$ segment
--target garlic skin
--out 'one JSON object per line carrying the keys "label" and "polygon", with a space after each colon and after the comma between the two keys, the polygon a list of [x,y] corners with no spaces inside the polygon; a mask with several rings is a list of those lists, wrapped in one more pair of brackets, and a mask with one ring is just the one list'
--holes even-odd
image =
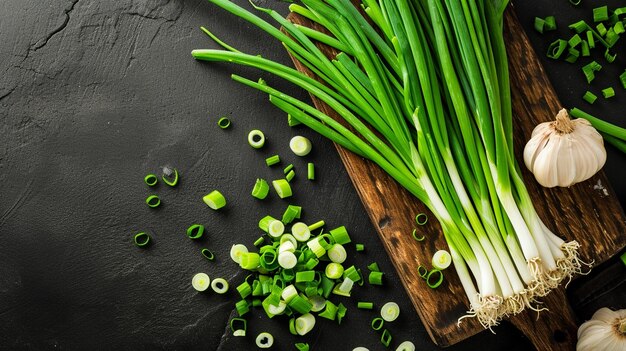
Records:
{"label": "garlic skin", "polygon": [[588,121],[582,118],[571,120],[566,110],[562,109],[557,115],[555,121],[542,123],[536,126],[532,133],[531,137],[524,149],[523,155],[526,166],[534,175],[536,179],[542,186],[550,188],[555,186],[566,187],[588,179],[598,172],[604,165],[607,157],[602,137]]}
{"label": "garlic skin", "polygon": [[576,347],[576,351],[622,351],[626,350],[626,309],[614,311],[607,308],[602,308],[595,312],[591,319],[583,323],[578,330],[578,341]]}

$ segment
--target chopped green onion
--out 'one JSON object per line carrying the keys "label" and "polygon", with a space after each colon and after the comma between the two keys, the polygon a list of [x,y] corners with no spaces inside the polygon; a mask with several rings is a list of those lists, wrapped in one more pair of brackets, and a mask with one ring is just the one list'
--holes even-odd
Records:
{"label": "chopped green onion", "polygon": [[370,350],[365,347],[358,346],[360,347],[356,347],[351,351],[368,351]]}
{"label": "chopped green onion", "polygon": [[256,344],[258,348],[265,349],[269,348],[273,345],[274,341],[274,337],[270,333],[266,332],[262,332],[257,336],[256,340]]}
{"label": "chopped green onion", "polygon": [[601,6],[603,7],[598,7],[593,9],[593,16],[594,22],[600,22],[607,21],[609,17],[608,10],[608,6]]}
{"label": "chopped green onion", "polygon": [[270,222],[268,226],[268,233],[271,237],[275,238],[279,238],[284,232],[285,227],[283,223],[284,222],[282,222],[278,220],[273,220],[275,221]]}
{"label": "chopped green onion", "polygon": [[277,164],[280,163],[280,156],[276,154],[265,159],[266,165],[271,167],[272,166]]}
{"label": "chopped green onion", "polygon": [[545,31],[549,31],[556,30],[557,28],[556,20],[554,16],[546,16],[548,17],[544,18],[544,26],[543,30]]}
{"label": "chopped green onion", "polygon": [[288,241],[292,243],[294,247],[296,247],[297,249],[298,243],[294,236],[290,234],[283,234],[280,239],[280,244],[281,244]]}
{"label": "chopped green onion", "polygon": [[365,248],[364,244],[355,244],[355,248],[357,252],[360,252],[365,250]]}
{"label": "chopped green onion", "polygon": [[319,312],[323,310],[325,308],[326,304],[326,299],[319,295],[314,295],[316,296],[310,296],[309,301],[312,305],[310,312]]}
{"label": "chopped green onion", "polygon": [[310,225],[309,226],[309,230],[312,231],[316,230],[317,229],[322,228],[325,224],[326,223],[322,220],[319,221],[314,223]]}
{"label": "chopped green onion", "polygon": [[342,277],[344,270],[343,266],[339,263],[331,262],[326,266],[325,271],[325,275],[330,279],[338,279]]}
{"label": "chopped green onion", "polygon": [[159,197],[156,195],[151,195],[147,197],[145,201],[148,206],[152,208],[155,208],[159,206],[161,202],[160,201]]}
{"label": "chopped green onion", "polygon": [[276,192],[280,198],[284,198],[292,196],[292,192],[291,187],[289,183],[286,179],[277,179],[279,180],[274,180],[272,183],[274,188]]}
{"label": "chopped green onion", "polygon": [[246,334],[247,326],[247,322],[245,319],[236,317],[230,320],[230,328],[233,333],[233,336],[245,336]]}
{"label": "chopped green onion", "polygon": [[306,343],[296,343],[295,346],[298,351],[309,351],[309,345]]}
{"label": "chopped green onion", "polygon": [[295,118],[290,114],[287,115],[288,125],[291,127],[301,124],[301,122]]}
{"label": "chopped green onion", "polygon": [[286,303],[290,303],[293,298],[299,295],[294,285],[290,285],[286,287],[285,287],[281,293],[282,298]]}
{"label": "chopped green onion", "polygon": [[619,34],[623,34],[626,30],[624,26],[624,23],[620,21],[619,21],[617,22],[616,22],[613,28],[615,33],[619,35]]}
{"label": "chopped green onion", "polygon": [[295,316],[294,318],[290,318],[289,323],[289,330],[292,335],[298,335],[296,330],[295,329]]}
{"label": "chopped green onion", "polygon": [[242,299],[244,299],[249,296],[252,292],[252,288],[250,284],[246,281],[245,281],[235,288],[239,293]]}
{"label": "chopped green onion", "polygon": [[264,236],[260,236],[253,244],[255,247],[259,247],[261,245],[265,242],[265,240]]}
{"label": "chopped green onion", "polygon": [[583,99],[590,104],[592,104],[596,101],[597,97],[597,96],[589,91],[586,91],[584,95],[583,94]]}
{"label": "chopped green onion", "polygon": [[321,237],[317,237],[312,239],[307,242],[307,245],[309,248],[318,258],[324,256],[322,255],[326,254],[326,250],[324,248],[320,243],[320,241]]}
{"label": "chopped green onion", "polygon": [[226,117],[221,117],[218,121],[217,123],[218,125],[221,129],[225,129],[231,126],[231,121]]}
{"label": "chopped green onion", "polygon": [[343,245],[351,242],[351,239],[345,226],[341,226],[334,229],[330,230],[329,234],[331,235],[335,242],[335,243]]}
{"label": "chopped green onion", "polygon": [[605,52],[604,56],[607,61],[607,62],[611,63],[614,62],[617,56],[617,54],[611,54],[608,48],[605,51]]}
{"label": "chopped green onion", "polygon": [[286,174],[285,178],[288,182],[292,182],[291,181],[295,176],[295,171],[293,170],[291,170]]}
{"label": "chopped green onion", "polygon": [[354,265],[352,265],[344,270],[343,278],[348,278],[355,282],[361,280],[361,276]]}
{"label": "chopped green onion", "polygon": [[593,30],[589,30],[586,32],[587,40],[589,48],[593,48],[595,47],[595,43],[594,34]]}
{"label": "chopped green onion", "polygon": [[374,305],[373,302],[358,302],[357,304],[357,308],[362,309],[366,309],[370,310],[373,309]]}
{"label": "chopped green onion", "polygon": [[204,196],[203,200],[211,209],[216,210],[220,209],[226,205],[226,200],[224,196],[217,190],[215,190],[210,193]]}
{"label": "chopped green onion", "polygon": [[240,260],[239,264],[242,269],[251,270],[255,270],[259,267],[260,263],[260,255],[256,253],[250,252],[246,253],[242,253],[240,256]]}
{"label": "chopped green onion", "polygon": [[230,256],[233,261],[238,264],[240,264],[242,255],[247,254],[248,250],[245,245],[241,244],[237,244],[232,246],[230,252]]}
{"label": "chopped green onion", "polygon": [[248,135],[248,142],[250,146],[256,149],[258,149],[264,146],[265,142],[265,137],[262,131],[258,130],[254,130],[250,131]]}
{"label": "chopped green onion", "polygon": [[335,320],[337,312],[337,306],[332,303],[332,302],[327,300],[325,303],[325,308],[323,312],[319,314],[320,317],[325,318],[331,320]]}
{"label": "chopped green onion", "polygon": [[158,180],[157,176],[153,174],[149,174],[144,177],[144,182],[149,186],[154,186],[157,184]]}
{"label": "chopped green onion", "polygon": [[227,292],[229,288],[229,285],[227,281],[223,278],[215,278],[211,283],[211,287],[213,291],[219,294],[223,294]]}
{"label": "chopped green onion", "polygon": [[249,312],[249,306],[247,301],[245,300],[240,300],[235,304],[235,308],[238,313],[239,316],[242,316]]}
{"label": "chopped green onion", "polygon": [[261,230],[267,233],[269,232],[269,225],[274,221],[276,221],[276,219],[269,215],[264,217],[259,221],[259,225],[258,225]]}
{"label": "chopped green onion", "polygon": [[565,61],[569,63],[575,63],[578,59],[580,56],[580,51],[572,47],[570,47],[567,52],[567,57],[566,55]]}
{"label": "chopped green onion", "polygon": [[392,336],[388,330],[386,329],[382,332],[381,339],[380,339],[382,344],[386,346],[384,347],[389,347],[390,344],[392,340]]}
{"label": "chopped green onion", "polygon": [[425,236],[423,235],[419,237],[417,235],[417,229],[414,229],[412,233],[413,238],[417,241],[423,241],[425,238]]}
{"label": "chopped green onion", "polygon": [[404,341],[397,347],[396,351],[415,351],[415,344],[410,341]]}
{"label": "chopped green onion", "polygon": [[400,309],[396,302],[386,302],[381,309],[381,317],[387,322],[391,322],[395,321],[398,317],[400,312]]}
{"label": "chopped green onion", "polygon": [[187,236],[191,239],[198,239],[202,237],[204,232],[205,228],[203,225],[199,224],[191,224],[193,225],[189,226],[186,232]]}
{"label": "chopped green onion", "polygon": [[620,258],[621,260],[624,265],[626,266],[626,252],[624,253],[620,256]]}
{"label": "chopped green onion", "polygon": [[313,281],[315,278],[315,271],[309,270],[311,271],[305,271],[297,272],[296,275],[296,283],[301,282],[306,282]]}
{"label": "chopped green onion", "polygon": [[164,167],[163,170],[162,179],[167,185],[172,187],[176,186],[179,180],[179,174],[177,170],[178,169],[172,169],[168,167]]}
{"label": "chopped green onion", "polygon": [[595,61],[593,61],[588,64],[582,67],[582,70],[586,78],[588,83],[592,83],[591,82],[595,77],[594,71],[595,72],[602,70],[602,66]]}
{"label": "chopped green onion", "polygon": [[290,164],[284,168],[283,172],[285,175],[289,173],[294,167],[293,164]]}
{"label": "chopped green onion", "polygon": [[450,266],[452,260],[451,256],[449,252],[445,250],[439,250],[433,255],[432,259],[432,263],[433,267],[439,270],[443,270]]}
{"label": "chopped green onion", "polygon": [[212,261],[215,259],[213,252],[206,248],[203,248],[201,251],[202,256],[206,258],[207,260]]}
{"label": "chopped green onion", "polygon": [[305,335],[311,331],[315,325],[315,318],[312,314],[308,313],[307,313],[295,319],[295,329],[298,334],[302,336]]}
{"label": "chopped green onion", "polygon": [[147,246],[150,242],[151,238],[150,235],[144,232],[141,232],[134,235],[134,241],[135,245],[139,247],[143,247]]}
{"label": "chopped green onion", "polygon": [[312,257],[307,261],[305,265],[305,269],[310,270],[311,270],[316,267],[319,263],[319,259]]}
{"label": "chopped green onion", "polygon": [[553,59],[558,59],[564,52],[567,49],[568,43],[567,41],[560,39],[558,39],[549,45],[548,50],[547,57]]}
{"label": "chopped green onion", "polygon": [[381,271],[377,262],[372,262],[371,264],[367,266],[370,271],[380,272]]}
{"label": "chopped green onion", "polygon": [[338,324],[341,324],[342,319],[345,317],[347,310],[347,308],[341,303],[340,303],[337,308],[337,314],[336,316]]}
{"label": "chopped green onion", "polygon": [[268,250],[263,252],[260,256],[260,266],[265,269],[269,271],[271,271],[279,267],[278,257],[277,253],[273,250]]}
{"label": "chopped green onion", "polygon": [[301,136],[294,136],[290,141],[289,145],[292,152],[298,156],[305,156],[310,153],[312,149],[312,145],[309,139],[305,137]]}
{"label": "chopped green onion", "polygon": [[284,213],[283,212],[282,221],[285,225],[291,223],[295,218],[299,219],[301,216],[301,212],[302,208],[299,206],[292,205],[288,205],[288,206]]}
{"label": "chopped green onion", "polygon": [[590,49],[587,41],[583,41],[580,43],[581,47],[581,53],[583,57],[587,57],[590,56]]}
{"label": "chopped green onion", "polygon": [[425,225],[428,221],[428,216],[424,213],[419,213],[415,218],[416,223],[419,225]]}
{"label": "chopped green onion", "polygon": [[279,253],[278,258],[278,263],[281,267],[286,269],[290,269],[296,266],[297,262],[297,259],[293,252],[288,251],[284,251]]}
{"label": "chopped green onion", "polygon": [[382,281],[383,275],[385,273],[379,272],[377,272],[373,271],[372,273],[371,271],[368,277],[368,280],[371,285],[382,285]]}
{"label": "chopped green onion", "polygon": [[418,274],[421,278],[426,279],[428,273],[428,269],[424,266],[420,264],[417,268],[418,272]]}
{"label": "chopped green onion", "polygon": [[303,314],[307,313],[311,310],[312,306],[312,304],[305,298],[300,295],[297,295],[292,298],[288,304],[290,308],[296,312]]}
{"label": "chopped green onion", "polygon": [[626,89],[626,70],[621,74],[620,74],[619,78],[623,88]]}
{"label": "chopped green onion", "polygon": [[354,281],[353,280],[349,278],[345,278],[342,282],[336,285],[332,292],[337,295],[348,297],[350,297],[351,293],[351,291],[354,285]]}
{"label": "chopped green onion", "polygon": [[575,35],[571,37],[568,41],[568,46],[569,44],[570,48],[574,48],[579,45],[582,41],[582,38],[578,35],[580,34],[575,34]]}
{"label": "chopped green onion", "polygon": [[307,165],[307,179],[310,180],[315,180],[315,168],[314,164],[309,162]]}
{"label": "chopped green onion", "polygon": [[382,318],[378,317],[377,317],[372,320],[371,325],[372,329],[377,331],[382,329],[383,325],[384,325],[384,321]]}
{"label": "chopped green onion", "polygon": [[581,3],[582,0],[569,0],[569,1],[572,5],[577,6]]}
{"label": "chopped green onion", "polygon": [[607,99],[612,97],[615,96],[615,92],[613,88],[611,87],[609,87],[602,90],[603,97]]}
{"label": "chopped green onion", "polygon": [[266,180],[261,178],[257,178],[256,182],[254,184],[254,188],[252,188],[252,196],[258,198],[256,199],[262,200],[266,198],[270,191],[270,187]]}
{"label": "chopped green onion", "polygon": [[577,22],[569,25],[568,28],[572,29],[573,30],[577,33],[581,33],[589,28],[588,24],[583,20],[581,20]]}
{"label": "chopped green onion", "polygon": [[596,30],[597,28],[598,34],[602,37],[606,36],[607,30],[604,24],[602,23],[598,23],[600,24],[596,25]]}
{"label": "chopped green onion", "polygon": [[192,281],[192,285],[195,290],[199,292],[203,292],[203,291],[207,290],[210,285],[210,280],[209,276],[205,273],[198,273],[193,276]]}
{"label": "chopped green onion", "polygon": [[[433,269],[427,274],[426,278],[426,282],[429,287],[434,289],[441,285],[443,281],[443,273],[442,271],[437,269]],[[432,276],[438,274],[439,278],[433,283],[431,279]]]}
{"label": "chopped green onion", "polygon": [[295,252],[296,248],[296,246],[290,241],[288,240],[284,242],[279,244],[279,253],[287,251],[292,253]]}
{"label": "chopped green onion", "polygon": [[339,244],[333,244],[327,252],[328,257],[332,262],[341,264],[342,263],[347,259],[347,253],[343,245]]}

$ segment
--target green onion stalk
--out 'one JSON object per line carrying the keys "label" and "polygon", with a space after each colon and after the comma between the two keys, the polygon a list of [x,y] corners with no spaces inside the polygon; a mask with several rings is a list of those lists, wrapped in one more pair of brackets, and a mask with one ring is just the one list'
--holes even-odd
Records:
{"label": "green onion stalk", "polygon": [[[281,42],[287,51],[320,79],[313,79],[294,69],[253,54],[246,54],[225,43],[204,28],[202,29],[224,49],[191,51],[194,58],[206,61],[230,62],[264,70],[299,86],[332,108],[344,123],[339,122],[309,104],[271,87],[262,80],[255,81],[233,74],[234,80],[269,95],[270,102],[300,122],[345,148],[374,162],[429,208],[438,219],[469,303],[467,317],[475,317],[487,328],[497,325],[501,319],[529,308],[537,310],[536,300],[582,269],[575,242],[566,242],[551,232],[539,217],[531,201],[513,154],[512,116],[506,52],[503,37],[503,13],[509,1],[413,0],[363,0],[360,11],[348,0],[302,0],[302,5],[292,4],[289,9],[316,24],[313,28],[293,24],[275,11],[251,5],[283,27],[284,32],[255,14],[227,0],[208,0],[218,6],[255,25]],[[318,42],[334,49],[335,55],[330,59],[317,47]]]}

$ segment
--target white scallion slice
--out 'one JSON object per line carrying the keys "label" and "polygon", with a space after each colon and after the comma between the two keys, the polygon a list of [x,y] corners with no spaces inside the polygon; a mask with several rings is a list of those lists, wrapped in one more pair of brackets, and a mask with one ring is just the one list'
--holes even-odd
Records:
{"label": "white scallion slice", "polygon": [[287,241],[291,242],[295,248],[296,247],[298,246],[298,242],[292,234],[286,233],[287,234],[283,234],[280,239],[280,244],[282,244]]}
{"label": "white scallion slice", "polygon": [[282,290],[281,296],[282,300],[283,300],[287,303],[289,303],[294,297],[298,295],[298,293],[294,285],[290,285],[286,287]]}
{"label": "white scallion slice", "polygon": [[268,312],[272,314],[273,315],[279,315],[283,313],[287,305],[285,302],[286,301],[281,300],[278,306],[270,304],[268,307]]}
{"label": "white scallion slice", "polygon": [[285,251],[278,254],[278,262],[281,267],[285,269],[290,269],[294,267],[297,263],[297,259],[293,252],[287,251]]}
{"label": "white scallion slice", "polygon": [[194,289],[200,292],[202,292],[208,289],[210,285],[210,280],[209,276],[205,273],[196,273],[192,279],[192,285]]}
{"label": "white scallion slice", "polygon": [[432,266],[435,268],[439,270],[443,270],[449,267],[452,261],[451,256],[449,252],[445,250],[439,250],[433,255],[432,262]]}
{"label": "white scallion slice", "polygon": [[278,250],[279,254],[283,252],[294,252],[296,248],[292,242],[290,241],[286,241],[283,243],[281,243]]}
{"label": "white scallion slice", "polygon": [[230,254],[231,259],[232,259],[235,263],[240,264],[242,254],[244,254],[248,253],[248,250],[246,246],[242,244],[236,244],[231,247]]}
{"label": "white scallion slice", "polygon": [[347,256],[347,253],[345,249],[342,245],[338,244],[334,244],[327,252],[327,254],[329,258],[332,262],[338,263],[342,263],[346,260]]}
{"label": "white scallion slice", "polygon": [[312,145],[310,141],[310,140],[305,137],[301,136],[294,136],[290,141],[289,145],[294,154],[298,156],[305,156],[310,153],[312,149]]}
{"label": "white scallion slice", "polygon": [[256,344],[258,348],[265,349],[269,348],[273,345],[274,341],[274,337],[271,334],[266,332],[262,332],[257,336],[256,340]]}
{"label": "white scallion slice", "polygon": [[354,281],[349,278],[345,278],[338,288],[338,292],[339,291],[346,294],[350,294],[354,284]]}
{"label": "white scallion slice", "polygon": [[312,314],[308,313],[307,313],[295,319],[295,328],[296,332],[300,335],[305,335],[313,329],[315,325],[315,318]]}
{"label": "white scallion slice", "polygon": [[397,347],[396,351],[415,351],[415,344],[410,341],[404,341]]}
{"label": "white scallion slice", "polygon": [[301,222],[297,222],[292,225],[292,229],[291,230],[293,235],[297,241],[304,242],[310,239],[310,232],[309,228],[306,224]]}
{"label": "white scallion slice", "polygon": [[215,278],[211,283],[211,287],[213,291],[219,294],[223,294],[227,292],[229,288],[229,285],[227,281],[223,278]]}
{"label": "white scallion slice", "polygon": [[275,220],[269,223],[268,231],[268,234],[272,237],[277,238],[281,236],[284,232],[285,227],[284,226],[282,222],[278,220]]}
{"label": "white scallion slice", "polygon": [[397,319],[400,313],[400,309],[396,302],[388,302],[382,306],[381,311],[381,317],[387,322],[391,322]]}
{"label": "white scallion slice", "polygon": [[312,305],[311,311],[313,312],[317,312],[321,311],[325,308],[326,304],[326,300],[322,297],[318,295],[316,295],[309,298],[309,301]]}
{"label": "white scallion slice", "polygon": [[368,351],[370,350],[364,347],[356,347],[351,351]]}
{"label": "white scallion slice", "polygon": [[233,332],[233,336],[246,336],[246,331],[242,329],[238,329],[240,330],[237,330]]}

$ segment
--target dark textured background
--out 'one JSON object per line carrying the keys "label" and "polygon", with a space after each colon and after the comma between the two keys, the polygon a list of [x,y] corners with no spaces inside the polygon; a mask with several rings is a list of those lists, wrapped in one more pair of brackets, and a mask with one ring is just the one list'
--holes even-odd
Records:
{"label": "dark textured background", "polygon": [[[383,349],[368,323],[376,312],[356,310],[357,300],[397,301],[402,309],[401,319],[390,326],[395,343],[410,339],[422,350],[436,350],[416,316],[331,144],[307,129],[286,127],[286,117],[267,102],[266,97],[230,81],[231,71],[253,78],[261,76],[278,87],[291,88],[254,70],[226,65],[197,63],[188,54],[192,49],[215,47],[197,28],[204,24],[228,42],[245,51],[289,63],[280,45],[253,27],[201,0],[38,1],[32,0],[0,0],[0,217],[0,350],[253,350],[254,336],[264,329],[276,335],[276,349],[289,350],[296,341],[308,341],[315,350],[350,350],[356,346]],[[297,338],[289,334],[283,317],[270,321],[258,310],[249,315],[249,338],[232,338],[225,328],[236,298],[236,290],[224,296],[197,293],[189,286],[192,275],[200,271],[229,280],[234,288],[245,276],[227,256],[232,243],[251,244],[259,235],[257,220],[267,214],[280,215],[288,202],[304,206],[304,221],[323,219],[331,226],[346,225],[355,241],[367,244],[364,255],[349,251],[349,261],[361,266],[377,260],[388,277],[386,286],[355,289],[354,298],[343,300],[349,310],[343,325],[320,319],[311,335]],[[614,260],[571,285],[568,293],[580,320],[587,318],[600,306],[625,307],[625,269]],[[295,196],[285,202],[273,196],[261,203],[248,195],[255,178],[278,178],[282,168],[266,168],[264,158],[279,152],[285,165],[294,162],[298,175],[294,184]],[[588,1],[578,10],[565,1],[519,1],[517,13],[530,30],[534,15],[558,14],[562,34],[566,24],[590,15]],[[587,88],[578,67],[563,63],[545,62],[550,77],[566,106],[585,105],[580,98]],[[532,346],[505,322],[493,335],[487,331],[449,349],[453,350],[528,350]],[[600,100],[590,110],[624,126],[625,91],[617,86],[617,74],[625,68],[623,55],[611,70],[603,70],[593,86],[598,91],[611,83],[618,94],[610,103]],[[163,200],[161,208],[152,211],[142,202],[152,190],[143,185],[142,177],[167,165],[180,169],[182,180],[176,189],[161,185],[154,190]],[[626,201],[626,186],[623,181],[626,158],[610,148],[606,169],[623,205]],[[288,139],[297,133],[311,138],[315,151],[304,160],[288,151]],[[203,204],[200,197],[217,187],[229,199],[226,210],[214,213]],[[254,127],[266,131],[268,146],[258,151],[247,146],[246,133]],[[209,232],[200,244],[189,241],[183,231],[194,221],[205,224]],[[155,243],[143,251],[132,245],[132,232],[149,230]],[[316,162],[318,178],[314,183],[303,179],[306,161]],[[529,30],[532,42],[542,58],[549,41]],[[224,132],[214,124],[222,114],[230,117],[234,127]],[[218,259],[209,263],[199,255],[199,247],[211,247]],[[262,3],[285,12],[287,4],[267,0]]]}

